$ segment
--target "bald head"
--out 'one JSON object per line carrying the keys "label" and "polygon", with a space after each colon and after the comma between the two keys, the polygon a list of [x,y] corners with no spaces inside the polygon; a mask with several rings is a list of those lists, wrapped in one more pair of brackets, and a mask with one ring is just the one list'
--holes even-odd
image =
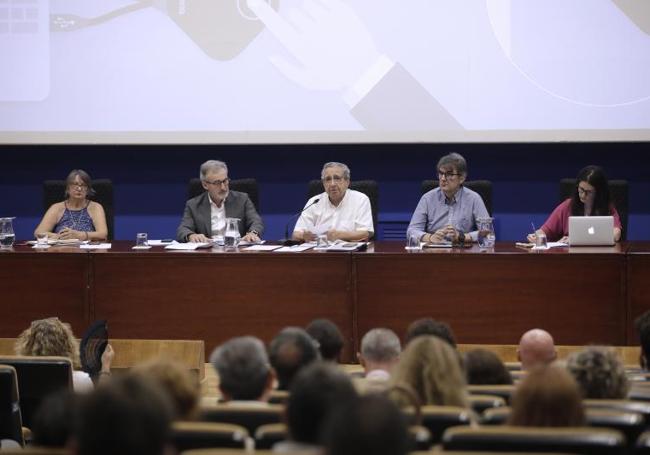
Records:
{"label": "bald head", "polygon": [[528,369],[537,364],[548,364],[554,361],[557,356],[552,336],[544,330],[540,329],[532,329],[523,334],[520,340],[517,353],[523,369]]}

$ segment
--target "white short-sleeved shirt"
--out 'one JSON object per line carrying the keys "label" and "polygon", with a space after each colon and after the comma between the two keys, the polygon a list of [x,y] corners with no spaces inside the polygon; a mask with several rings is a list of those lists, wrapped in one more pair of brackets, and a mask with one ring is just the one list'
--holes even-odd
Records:
{"label": "white short-sleeved shirt", "polygon": [[226,226],[225,202],[225,198],[220,207],[217,206],[208,195],[210,201],[211,213],[211,229],[212,235],[224,235]]}
{"label": "white short-sleeved shirt", "polygon": [[88,373],[82,371],[74,370],[72,375],[73,383],[73,388],[74,392],[79,393],[88,393],[94,389],[94,385]]}
{"label": "white short-sleeved shirt", "polygon": [[[347,189],[343,198],[338,206],[334,206],[330,201],[326,191],[309,199],[305,207],[310,207],[302,213],[293,231],[313,231],[319,228],[328,230],[355,231],[368,231],[370,234],[374,232],[371,206],[369,198],[363,193],[351,189]],[[311,206],[315,199],[320,199],[317,203]]]}

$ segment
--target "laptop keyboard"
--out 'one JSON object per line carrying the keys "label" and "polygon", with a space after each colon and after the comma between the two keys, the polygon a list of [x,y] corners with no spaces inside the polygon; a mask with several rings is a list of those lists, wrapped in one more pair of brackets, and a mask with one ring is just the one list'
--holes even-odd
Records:
{"label": "laptop keyboard", "polygon": [[34,34],[38,33],[39,29],[39,17],[38,0],[0,0],[0,34],[13,34],[17,35]]}

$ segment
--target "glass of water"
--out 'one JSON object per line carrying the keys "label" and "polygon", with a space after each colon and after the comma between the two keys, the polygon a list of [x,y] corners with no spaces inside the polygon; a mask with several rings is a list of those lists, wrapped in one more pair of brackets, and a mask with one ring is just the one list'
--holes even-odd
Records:
{"label": "glass of water", "polygon": [[37,239],[36,247],[39,248],[44,248],[49,246],[48,243],[48,233],[46,232],[38,232],[36,235],[36,241]]}
{"label": "glass of water", "polygon": [[407,237],[407,243],[405,249],[409,251],[416,251],[421,249],[420,239],[419,236],[414,234]]}
{"label": "glass of water", "polygon": [[148,234],[146,233],[137,233],[136,238],[136,247],[147,247],[148,245]]}
{"label": "glass of water", "polygon": [[536,234],[535,243],[537,248],[547,248],[548,244],[547,243],[547,239],[546,235],[543,231],[539,230]]}
{"label": "glass of water", "polygon": [[15,235],[12,222],[15,217],[4,217],[0,219],[0,249],[11,249],[14,243],[15,239]]}

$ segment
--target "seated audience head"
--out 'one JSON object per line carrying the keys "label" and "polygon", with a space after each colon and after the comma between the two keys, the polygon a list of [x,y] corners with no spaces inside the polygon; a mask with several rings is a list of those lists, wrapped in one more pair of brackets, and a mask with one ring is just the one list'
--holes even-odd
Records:
{"label": "seated audience head", "polygon": [[408,430],[404,415],[394,403],[384,396],[380,395],[367,395],[352,403],[346,403],[335,410],[325,425],[323,440],[327,455],[357,455],[361,454],[384,455],[405,455],[410,451]]}
{"label": "seated audience head", "polygon": [[422,405],[439,405],[467,407],[468,403],[467,398],[465,377],[460,364],[458,354],[446,341],[434,336],[420,336],[410,342],[401,354],[399,362],[392,375],[393,385],[398,386],[405,386],[413,390]]}
{"label": "seated audience head", "polygon": [[16,340],[15,351],[17,355],[26,356],[57,356],[66,357],[70,359],[75,367],[78,368],[80,364],[79,357],[79,344],[75,337],[69,324],[61,322],[58,318],[54,317],[44,319],[36,320],[31,323],[30,327],[23,331]]}
{"label": "seated audience head", "polygon": [[467,352],[464,357],[464,366],[466,371],[467,381],[469,385],[507,385],[513,383],[511,375],[499,357],[494,352],[484,349],[474,349]]}
{"label": "seated audience head", "polygon": [[540,365],[533,368],[517,387],[512,398],[512,410],[509,423],[516,426],[561,427],[581,426],[585,424],[585,419],[580,392],[578,386],[572,376],[563,368],[558,365]]}
{"label": "seated audience head", "polygon": [[317,342],[309,336],[305,330],[297,327],[287,327],[281,331],[271,342],[269,348],[270,361],[277,375],[278,383],[278,389],[283,390],[288,390],[293,378],[301,368],[320,358],[317,346]]}
{"label": "seated audience head", "polygon": [[343,403],[356,402],[357,394],[349,377],[342,371],[335,366],[324,362],[315,362],[301,370],[295,378],[291,386],[286,410],[289,434],[293,441],[305,444],[319,445],[322,426],[333,409]]}
{"label": "seated audience head", "polygon": [[611,214],[611,204],[609,188],[607,178],[602,167],[591,165],[580,170],[576,179],[576,187],[572,195],[571,208],[571,214],[575,216],[593,215],[605,216]]}
{"label": "seated audience head", "polygon": [[86,396],[81,397],[78,422],[75,433],[76,455],[161,455],[167,451],[170,435],[170,428],[173,412],[167,397],[155,382],[138,375],[124,375],[103,384]]}
{"label": "seated audience head", "polygon": [[246,401],[267,401],[273,384],[274,377],[263,342],[255,337],[245,336],[231,339],[215,349],[211,356],[210,360],[219,376],[219,387],[225,401],[239,400]]}
{"label": "seated audience head", "polygon": [[524,370],[528,369],[539,364],[548,364],[556,360],[557,356],[553,338],[549,333],[541,329],[532,329],[523,334],[520,340],[517,352],[518,358]]}
{"label": "seated audience head", "polygon": [[166,392],[174,408],[174,420],[193,420],[197,415],[200,396],[200,385],[197,377],[190,372],[185,366],[180,363],[167,359],[155,359],[137,366],[132,370],[133,374],[138,374],[151,379],[161,386],[162,390]]}
{"label": "seated audience head", "polygon": [[640,365],[644,370],[648,370],[649,366],[650,352],[650,310],[637,317],[635,321],[635,326],[639,339],[641,349],[640,358]]}
{"label": "seated audience head", "polygon": [[337,362],[344,345],[344,339],[342,334],[337,325],[327,319],[315,319],[305,328],[306,332],[319,343],[319,351],[323,360]]}
{"label": "seated audience head", "polygon": [[614,350],[610,348],[592,346],[570,355],[565,366],[577,382],[581,390],[583,399],[625,399],[628,391],[628,384],[623,364]]}
{"label": "seated audience head", "polygon": [[410,324],[407,330],[405,338],[405,344],[409,344],[415,337],[426,335],[432,335],[442,339],[448,343],[451,347],[456,348],[456,341],[452,330],[447,323],[435,320],[431,318],[423,318],[415,321]]}
{"label": "seated audience head", "polygon": [[366,333],[361,340],[360,353],[358,353],[358,358],[366,373],[375,370],[383,370],[390,373],[399,360],[401,350],[401,346],[399,338],[392,330],[384,328],[375,328]]}
{"label": "seated audience head", "polygon": [[78,395],[69,390],[61,390],[47,396],[39,406],[34,416],[34,420],[31,427],[33,444],[40,447],[62,448],[66,446],[73,434],[76,422],[79,403]]}

